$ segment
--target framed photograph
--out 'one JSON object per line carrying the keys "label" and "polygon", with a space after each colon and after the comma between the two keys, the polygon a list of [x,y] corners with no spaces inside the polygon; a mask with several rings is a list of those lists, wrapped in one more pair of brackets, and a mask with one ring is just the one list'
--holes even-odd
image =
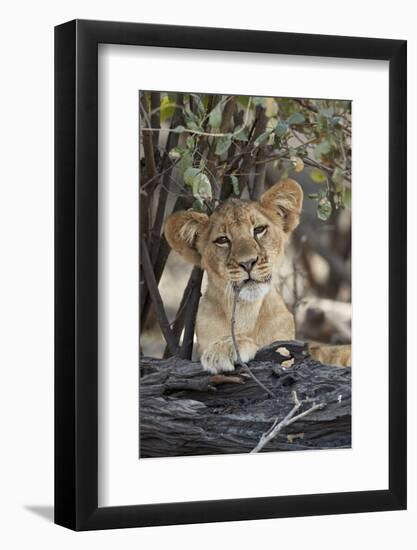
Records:
{"label": "framed photograph", "polygon": [[406,41],[394,40],[76,20],[55,28],[55,244],[56,272],[55,387],[55,523],[76,530],[84,530],[393,510],[406,508]]}

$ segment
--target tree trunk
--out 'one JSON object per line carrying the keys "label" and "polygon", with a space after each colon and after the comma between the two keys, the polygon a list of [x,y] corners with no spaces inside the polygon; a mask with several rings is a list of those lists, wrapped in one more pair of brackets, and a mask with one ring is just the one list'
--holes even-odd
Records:
{"label": "tree trunk", "polygon": [[[282,420],[293,407],[293,391],[300,400],[308,400],[299,412],[306,410],[315,403],[324,403],[325,407],[310,414],[288,426],[266,445],[263,451],[281,451],[338,448],[347,448],[351,446],[351,369],[325,365],[309,358],[304,344],[297,342],[279,342],[262,349],[248,365],[253,373],[276,397],[272,398],[240,368],[228,375],[211,375],[203,370],[200,363],[173,357],[166,359],[141,357],[140,400],[140,458],[212,454],[246,453],[251,451],[277,418]],[[295,362],[291,368],[285,368],[279,363],[288,359],[275,351],[281,346],[288,348]]]}

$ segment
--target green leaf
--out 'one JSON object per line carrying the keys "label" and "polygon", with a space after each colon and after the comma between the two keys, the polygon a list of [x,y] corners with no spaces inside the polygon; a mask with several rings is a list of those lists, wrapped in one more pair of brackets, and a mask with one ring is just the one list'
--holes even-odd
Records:
{"label": "green leaf", "polygon": [[182,154],[181,159],[178,166],[180,174],[183,176],[188,168],[191,168],[193,164],[193,160],[191,152],[188,150],[182,150]]}
{"label": "green leaf", "polygon": [[266,131],[258,136],[254,142],[254,146],[256,147],[266,142],[271,134],[271,131]]}
{"label": "green leaf", "polygon": [[171,130],[173,131],[171,132],[179,133],[179,134],[183,133],[186,129],[184,126],[180,125],[175,128]]}
{"label": "green leaf", "polygon": [[192,209],[197,212],[205,213],[207,212],[207,208],[202,199],[198,197],[194,200],[194,201],[192,205]]}
{"label": "green leaf", "polygon": [[230,134],[226,134],[226,135],[219,138],[216,145],[215,154],[220,156],[227,152],[232,142],[232,135]]}
{"label": "green leaf", "polygon": [[190,122],[198,123],[198,118],[191,109],[190,105],[191,104],[187,103],[184,108],[184,112],[187,125]]}
{"label": "green leaf", "polygon": [[[250,100],[250,96],[239,96],[238,95],[237,100],[243,107],[247,108],[248,105]],[[252,104],[253,106],[253,101]]]}
{"label": "green leaf", "polygon": [[327,155],[331,150],[331,146],[329,142],[325,140],[324,140],[317,145],[314,152],[315,157],[319,160],[322,155]]}
{"label": "green leaf", "polygon": [[190,120],[185,124],[187,124],[187,128],[188,128],[193,131],[200,131],[200,128],[197,123],[191,120]]}
{"label": "green leaf", "polygon": [[343,184],[344,180],[343,171],[338,167],[336,167],[333,172],[331,179],[336,185],[336,186],[340,186]]}
{"label": "green leaf", "polygon": [[186,145],[188,149],[193,150],[195,145],[195,141],[193,136],[188,136],[186,139]]}
{"label": "green leaf", "polygon": [[184,181],[187,186],[192,187],[193,187],[193,182],[197,175],[201,173],[200,168],[189,167],[185,170],[184,175]]}
{"label": "green leaf", "polygon": [[276,126],[275,129],[275,131],[276,135],[280,136],[280,137],[284,135],[288,130],[289,127],[287,123],[282,121],[279,121]]}
{"label": "green leaf", "polygon": [[167,119],[171,118],[175,111],[176,107],[176,103],[172,100],[170,99],[168,95],[165,95],[162,99],[160,105],[160,123],[164,123]]}
{"label": "green leaf", "polygon": [[218,128],[221,126],[222,118],[222,107],[220,102],[219,102],[210,113],[209,118],[209,124],[210,124],[212,128]]}
{"label": "green leaf", "polygon": [[210,182],[207,176],[203,173],[199,172],[193,179],[192,190],[194,197],[204,200],[211,199],[212,197],[212,190]]}
{"label": "green leaf", "polygon": [[343,194],[338,192],[333,194],[333,202],[335,206],[336,210],[337,210],[340,208],[344,209]]}
{"label": "green leaf", "polygon": [[233,188],[233,191],[235,195],[239,195],[240,191],[238,178],[234,175],[230,175],[231,184]]}
{"label": "green leaf", "polygon": [[334,109],[332,108],[324,108],[319,111],[319,114],[325,117],[326,118],[332,118],[334,114]]}
{"label": "green leaf", "polygon": [[201,98],[198,94],[190,94],[193,98],[195,102],[197,109],[197,111],[200,116],[204,116],[205,114],[205,108],[203,102]]}
{"label": "green leaf", "polygon": [[310,172],[310,177],[315,183],[319,184],[323,184],[327,182],[327,177],[326,175],[321,169],[317,168],[313,168]]}
{"label": "green leaf", "polygon": [[347,187],[345,188],[344,201],[344,206],[350,209],[352,205],[352,196],[351,188]]}
{"label": "green leaf", "polygon": [[233,135],[234,139],[241,141],[248,141],[249,137],[247,129],[244,127],[240,127],[242,128],[238,128]]}
{"label": "green leaf", "polygon": [[178,147],[174,147],[169,151],[168,155],[171,160],[176,160],[180,159],[183,153],[183,151],[182,149]]}
{"label": "green leaf", "polygon": [[288,125],[299,124],[300,124],[304,123],[305,119],[305,117],[300,113],[294,113],[286,121]]}
{"label": "green leaf", "polygon": [[253,99],[253,103],[257,106],[260,106],[265,108],[267,105],[267,98],[265,97],[255,96],[251,99]]}
{"label": "green leaf", "polygon": [[331,203],[327,197],[323,197],[318,201],[317,214],[318,218],[323,221],[324,221],[328,220],[332,212],[332,207]]}
{"label": "green leaf", "polygon": [[184,173],[184,181],[186,186],[191,187],[192,191],[194,197],[201,201],[212,198],[212,190],[210,182],[207,176],[202,172],[200,168],[188,167]]}

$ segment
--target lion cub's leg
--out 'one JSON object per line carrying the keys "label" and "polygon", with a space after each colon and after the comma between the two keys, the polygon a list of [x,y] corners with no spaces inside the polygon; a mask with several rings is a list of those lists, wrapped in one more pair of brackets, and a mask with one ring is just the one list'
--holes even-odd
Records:
{"label": "lion cub's leg", "polygon": [[323,363],[333,365],[344,367],[347,366],[351,366],[351,345],[330,345],[310,343],[309,346],[309,350],[311,357]]}
{"label": "lion cub's leg", "polygon": [[[237,355],[231,337],[225,337],[207,345],[201,357],[201,362],[204,369],[214,374],[221,372],[229,372],[234,370],[234,366],[237,360]],[[246,362],[253,359],[258,349],[258,347],[254,340],[245,336],[237,336],[236,339],[242,361]]]}

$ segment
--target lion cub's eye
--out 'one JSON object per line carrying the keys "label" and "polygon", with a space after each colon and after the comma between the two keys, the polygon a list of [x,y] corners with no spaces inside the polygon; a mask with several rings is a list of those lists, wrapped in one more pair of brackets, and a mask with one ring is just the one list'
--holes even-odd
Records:
{"label": "lion cub's eye", "polygon": [[266,231],[267,227],[266,225],[261,225],[254,228],[254,235],[260,235],[264,233]]}
{"label": "lion cub's eye", "polygon": [[221,246],[227,245],[231,242],[230,241],[227,236],[221,236],[214,240],[214,243]]}

